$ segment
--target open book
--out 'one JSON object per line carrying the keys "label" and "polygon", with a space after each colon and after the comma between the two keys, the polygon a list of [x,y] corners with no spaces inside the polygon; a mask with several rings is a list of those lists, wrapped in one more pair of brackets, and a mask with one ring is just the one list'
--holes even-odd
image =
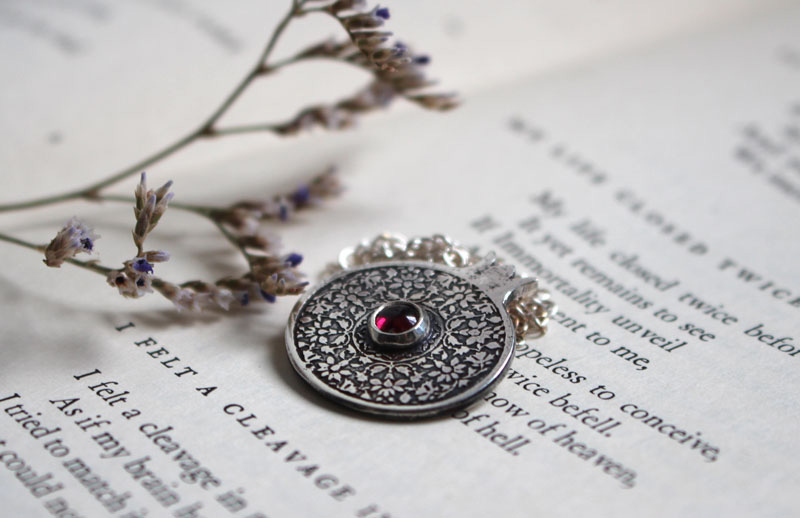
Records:
{"label": "open book", "polygon": [[[4,243],[0,281],[0,499],[3,517],[265,517],[794,516],[799,513],[796,433],[800,424],[800,267],[800,5],[780,2],[574,2],[489,5],[485,2],[406,2],[394,7],[392,30],[434,55],[433,73],[462,93],[463,106],[442,116],[407,106],[364,120],[354,131],[278,140],[263,134],[196,146],[148,171],[153,182],[175,180],[176,201],[224,204],[252,194],[278,192],[334,162],[348,190],[340,197],[277,228],[287,249],[303,252],[311,279],[344,248],[388,230],[412,236],[444,233],[538,278],[560,307],[545,337],[519,344],[507,377],[479,402],[442,418],[397,423],[361,415],[324,400],[293,372],[284,346],[284,329],[294,301],[286,297],[268,308],[197,316],[177,312],[160,296],[125,301],[96,274],[75,268],[47,269],[35,252]],[[41,0],[0,5],[2,202],[58,193],[122,168],[193,127],[214,108],[252,61],[285,6],[268,2]],[[47,209],[0,214],[0,232],[46,243],[67,218],[77,214],[97,227],[100,259],[112,265],[129,258],[132,215],[121,205],[72,203]],[[167,213],[150,243],[175,255],[160,271],[173,279],[205,278],[241,266],[206,222],[177,211]],[[299,67],[252,91],[229,116],[244,123],[287,116],[294,101],[334,99],[352,86],[356,72]],[[290,49],[336,32],[339,28],[308,17],[280,43]],[[113,189],[131,195],[132,180]]]}

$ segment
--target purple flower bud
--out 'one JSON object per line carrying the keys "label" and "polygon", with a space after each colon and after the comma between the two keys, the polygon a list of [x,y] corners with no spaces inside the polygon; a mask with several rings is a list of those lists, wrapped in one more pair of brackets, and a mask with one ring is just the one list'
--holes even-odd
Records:
{"label": "purple flower bud", "polygon": [[79,253],[91,253],[94,246],[94,242],[99,236],[89,227],[73,216],[56,235],[44,251],[45,257],[44,263],[51,267],[59,267],[63,262]]}
{"label": "purple flower bud", "polygon": [[421,56],[416,56],[413,60],[414,63],[420,65],[426,65],[430,63],[431,62],[431,58],[429,56],[425,55],[419,55]]}
{"label": "purple flower bud", "polygon": [[276,300],[276,296],[267,292],[263,290],[260,290],[260,293],[263,299],[270,303],[274,303]]}
{"label": "purple flower bud", "polygon": [[288,217],[288,209],[286,205],[282,204],[281,204],[279,208],[279,219],[282,221],[287,221]]}
{"label": "purple flower bud", "polygon": [[293,202],[297,205],[304,205],[309,202],[310,196],[310,190],[308,186],[301,186],[293,193],[291,197]]}
{"label": "purple flower bud", "polygon": [[151,263],[164,262],[169,261],[170,255],[168,252],[160,250],[152,250],[144,252],[144,258]]}
{"label": "purple flower bud", "polygon": [[380,18],[387,20],[390,18],[390,14],[389,9],[384,7],[385,8],[379,8],[375,10],[375,15]]}
{"label": "purple flower bud", "polygon": [[285,257],[284,262],[289,265],[293,267],[298,266],[302,262],[303,258],[302,254],[294,253],[290,253]]}
{"label": "purple flower bud", "polygon": [[144,258],[137,258],[133,263],[133,268],[137,271],[143,273],[153,273],[153,266]]}

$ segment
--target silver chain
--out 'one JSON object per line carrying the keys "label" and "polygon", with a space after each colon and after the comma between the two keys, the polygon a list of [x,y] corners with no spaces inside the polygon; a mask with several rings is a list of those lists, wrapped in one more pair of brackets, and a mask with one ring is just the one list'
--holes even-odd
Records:
{"label": "silver chain", "polygon": [[[399,234],[384,233],[369,241],[365,241],[354,247],[346,248],[340,253],[338,264],[331,264],[326,271],[328,275],[351,268],[379,262],[406,260],[427,261],[454,267],[464,267],[477,263],[481,257],[460,244],[456,243],[446,236],[437,234],[431,237],[416,237],[410,240]],[[556,305],[551,301],[549,292],[542,289],[527,290],[522,294],[507,301],[506,308],[514,324],[517,341],[520,342],[527,338],[536,338],[546,334],[549,321],[557,311]]]}

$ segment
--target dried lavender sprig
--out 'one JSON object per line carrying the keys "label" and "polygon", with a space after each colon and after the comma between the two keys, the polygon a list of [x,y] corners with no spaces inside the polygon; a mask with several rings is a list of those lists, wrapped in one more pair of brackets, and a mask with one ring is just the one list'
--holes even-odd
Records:
{"label": "dried lavender sprig", "polygon": [[263,300],[274,303],[276,296],[300,294],[307,284],[302,273],[297,268],[304,258],[300,254],[294,253],[282,255],[278,253],[280,242],[275,237],[260,230],[257,221],[251,220],[251,224],[243,224],[235,228],[229,228],[230,222],[212,218],[212,220],[221,232],[240,252],[248,263],[248,272],[240,277],[231,277],[220,279],[214,284],[218,287],[230,289],[241,305],[246,305],[252,300]]}
{"label": "dried lavender sprig", "polygon": [[247,200],[238,202],[228,207],[211,209],[208,215],[214,221],[224,223],[239,231],[243,231],[251,234],[259,227],[260,221],[269,220],[287,221],[295,212],[318,205],[321,201],[336,196],[343,190],[334,166],[330,166],[321,173],[315,176],[310,182],[302,184],[290,192],[261,200]]}
{"label": "dried lavender sprig", "polygon": [[[276,301],[276,296],[261,290],[256,283],[242,279],[228,280],[221,280],[214,284],[201,281],[190,281],[179,285],[155,277],[152,282],[152,288],[173,303],[178,311],[199,311],[211,309],[220,309],[228,311],[236,306],[241,307],[249,306],[253,301],[261,301],[272,303]],[[232,288],[224,287],[227,285]]]}
{"label": "dried lavender sprig", "polygon": [[[154,263],[169,260],[169,253],[159,250],[143,251],[144,240],[163,214],[172,195],[170,191],[171,181],[155,191],[147,189],[146,175],[142,174],[141,180],[134,193],[134,210],[137,220],[133,234],[137,247],[137,256],[123,263],[123,269],[109,271],[106,277],[107,283],[118,290],[125,297],[138,298],[154,290],[173,302],[178,310],[198,310],[212,308],[228,309],[235,300],[241,305],[247,305],[253,297],[272,302],[280,295],[300,293],[306,284],[297,268],[303,257],[295,253],[282,256],[277,255],[278,240],[257,229],[250,232],[234,232],[228,229],[221,217],[214,217],[218,213],[223,214],[224,209],[216,209],[193,207],[187,208],[212,220],[223,234],[240,252],[248,263],[248,272],[239,278],[226,278],[213,283],[195,280],[178,285],[154,276]],[[328,169],[309,184],[296,189],[291,196],[292,203],[298,208],[314,202],[316,198],[331,195],[335,187],[338,193],[338,183],[331,178],[333,171]],[[235,210],[245,210],[243,205]]]}
{"label": "dried lavender sprig", "polygon": [[321,104],[305,108],[287,121],[280,123],[236,125],[214,129],[218,135],[229,135],[258,132],[269,132],[284,136],[293,136],[317,127],[329,130],[339,130],[348,129],[356,125],[358,116],[368,112],[387,108],[396,97],[402,97],[427,109],[442,111],[454,108],[460,104],[454,94],[418,94],[413,91],[433,83],[426,80],[421,74],[409,72],[397,72],[391,81],[379,79],[371,81],[365,88],[352,95],[333,104]]}
{"label": "dried lavender sprig", "polygon": [[[282,136],[293,135],[317,127],[332,130],[346,129],[355,125],[358,115],[378,109],[385,108],[398,96],[427,109],[445,111],[457,107],[459,102],[453,93],[426,93],[421,91],[437,83],[426,77],[423,67],[430,63],[430,56],[413,53],[410,48],[401,42],[389,43],[394,33],[380,29],[390,16],[388,8],[375,7],[368,11],[359,11],[365,7],[365,2],[344,1],[306,9],[303,13],[322,12],[337,18],[350,37],[350,42],[338,42],[330,40],[314,45],[283,61],[283,65],[313,58],[327,58],[354,65],[373,74],[373,80],[363,89],[352,96],[331,104],[321,104],[305,108],[289,120],[282,123],[263,123],[221,127],[213,130],[216,135],[228,135],[257,132],[271,132]],[[264,67],[264,73],[274,71]]]}
{"label": "dried lavender sprig", "polygon": [[377,81],[383,82],[390,86],[396,93],[425,108],[437,110],[448,110],[458,105],[455,95],[446,93],[421,94],[417,91],[435,84],[426,77],[422,68],[431,61],[427,55],[414,54],[405,44],[399,42],[389,43],[394,33],[383,30],[383,26],[390,17],[390,12],[388,8],[377,6],[367,10],[365,1],[351,0],[341,0],[310,9],[306,11],[324,12],[334,17],[343,27],[353,43],[361,52],[362,59],[352,55],[347,59],[353,63],[372,70]]}
{"label": "dried lavender sprig", "polygon": [[240,306],[246,306],[256,300],[275,302],[277,296],[300,294],[307,284],[296,269],[302,260],[300,254],[289,254],[283,257],[271,256],[255,256],[251,254],[250,259],[253,265],[249,272],[238,278],[223,278],[213,283],[197,280],[176,284],[154,276],[152,265],[142,258],[135,258],[124,263],[124,268],[120,270],[104,269],[108,284],[118,289],[121,295],[131,298],[138,298],[155,290],[173,303],[179,311],[187,310],[196,311],[211,309],[230,310],[235,302]]}
{"label": "dried lavender sprig", "polygon": [[[186,283],[189,287],[183,288],[175,284],[156,277],[150,277],[150,287],[154,289],[173,302],[179,310],[184,309],[193,309],[198,310],[216,306],[225,309],[226,291],[231,291],[224,288],[215,288],[219,292],[207,296],[203,295],[197,295],[197,280]],[[78,267],[100,274],[113,281],[120,271],[98,264],[93,261],[83,261],[68,257],[63,261]],[[16,237],[0,233],[0,240],[41,252],[46,249],[46,245],[38,245]],[[231,292],[231,302],[236,299]],[[204,303],[207,298],[211,302],[208,304]],[[123,279],[119,282],[127,282]],[[115,282],[113,286],[117,287]]]}
{"label": "dried lavender sprig", "polygon": [[[14,203],[0,204],[0,212],[33,208],[79,198],[92,200],[100,198],[103,189],[131,176],[148,167],[163,160],[200,139],[243,133],[270,131],[286,135],[294,133],[292,124],[263,124],[239,126],[219,129],[217,123],[253,81],[263,74],[293,63],[304,57],[300,56],[272,64],[268,62],[278,40],[292,19],[314,11],[325,12],[337,18],[343,25],[354,43],[361,51],[368,64],[373,64],[380,70],[375,79],[388,83],[399,95],[428,109],[445,110],[452,108],[458,104],[454,96],[450,94],[411,95],[409,91],[433,84],[419,71],[419,66],[428,63],[429,57],[412,55],[404,45],[397,43],[390,47],[385,46],[392,33],[376,30],[389,15],[388,9],[377,7],[366,13],[357,12],[366,7],[366,2],[358,0],[347,0],[328,3],[321,7],[306,9],[306,4],[317,3],[316,0],[293,0],[291,7],[277,25],[256,63],[210,116],[194,130],[173,143],[106,178],[83,188],[61,194]],[[318,107],[310,114],[301,114],[297,118],[301,128],[308,124],[309,118],[330,127],[345,128],[352,124],[354,112],[348,117],[341,117],[342,106],[331,115]],[[362,63],[356,56],[350,55],[345,61],[357,64]],[[356,13],[347,15],[348,10]],[[364,21],[367,16],[371,21]]]}
{"label": "dried lavender sprig", "polygon": [[137,248],[137,256],[143,253],[144,242],[148,235],[156,226],[166,210],[175,193],[169,191],[172,184],[171,180],[167,182],[155,191],[147,189],[146,176],[146,172],[141,172],[140,183],[136,186],[134,198],[135,199],[134,212],[136,220],[136,224],[132,233],[134,242]]}
{"label": "dried lavender sprig", "polygon": [[196,311],[215,308],[229,310],[235,302],[239,306],[247,306],[254,301],[275,302],[278,296],[299,294],[307,284],[296,268],[302,261],[302,256],[294,253],[283,256],[247,254],[251,269],[241,277],[226,277],[213,283],[197,280],[176,284],[155,277],[151,278],[148,285],[172,302],[179,311],[188,310]]}
{"label": "dried lavender sprig", "polygon": [[287,122],[272,125],[272,130],[279,135],[293,135],[310,129],[316,126],[329,130],[335,130],[346,129],[354,126],[358,115],[374,110],[386,108],[397,94],[388,84],[380,81],[373,81],[369,85],[352,96],[343,99],[332,105],[317,105],[309,107],[303,110]]}
{"label": "dried lavender sprig", "polygon": [[388,83],[376,80],[371,82],[364,88],[352,95],[332,104],[319,104],[304,108],[288,120],[283,122],[266,124],[260,123],[221,127],[214,130],[217,135],[229,135],[259,132],[268,132],[283,136],[293,136],[316,127],[332,131],[348,129],[355,126],[359,115],[375,110],[387,108],[397,95],[397,91]]}
{"label": "dried lavender sprig", "polygon": [[215,223],[226,238],[237,247],[248,263],[248,273],[238,278],[225,278],[217,281],[217,285],[224,286],[236,291],[240,291],[260,293],[265,299],[279,295],[299,294],[307,284],[302,273],[295,268],[302,262],[302,255],[295,253],[284,255],[278,255],[279,242],[271,239],[266,239],[259,241],[247,241],[248,233],[235,233],[228,229],[222,222],[216,221]]}
{"label": "dried lavender sprig", "polygon": [[[256,300],[260,298],[265,300],[278,295],[301,292],[305,283],[300,273],[286,268],[297,266],[303,258],[297,253],[279,255],[280,241],[278,237],[260,228],[261,221],[269,219],[286,220],[294,212],[318,205],[323,200],[339,194],[342,188],[335,170],[332,165],[306,183],[300,185],[288,193],[267,199],[242,201],[225,208],[173,203],[169,207],[180,208],[210,219],[225,237],[242,255],[248,263],[248,273],[238,279],[223,279],[224,283],[236,283],[232,288],[239,290],[238,300],[245,295]],[[131,297],[141,296],[152,285],[149,277],[142,278],[142,272],[128,267],[116,271],[118,276],[109,279],[111,285],[117,287],[123,295]],[[150,251],[139,255],[151,263],[169,259],[167,253]],[[103,196],[102,200],[136,203],[136,199],[122,196]],[[139,189],[138,199],[143,199],[147,192],[146,186]],[[164,254],[158,258],[149,254]]]}
{"label": "dried lavender sprig", "polygon": [[[215,221],[225,222],[235,228],[248,228],[254,233],[263,220],[276,220],[287,221],[295,212],[316,206],[326,199],[336,196],[342,192],[343,188],[334,166],[330,166],[321,173],[312,178],[309,182],[298,185],[295,189],[283,194],[259,200],[244,200],[233,204],[227,207],[221,207],[202,204],[190,204],[170,201],[169,207],[194,213]],[[102,195],[97,198],[98,201],[109,201],[127,203],[135,202],[135,197],[115,195]]]}
{"label": "dried lavender sprig", "polygon": [[[155,290],[174,303],[177,309],[199,310],[212,308],[229,309],[234,302],[244,307],[254,300],[274,302],[277,296],[299,294],[307,284],[296,267],[302,262],[302,255],[295,253],[280,255],[276,254],[277,242],[273,240],[264,254],[258,255],[243,249],[251,269],[240,278],[225,278],[213,283],[195,280],[178,285],[154,276],[153,263],[163,262],[169,259],[169,253],[158,250],[146,251],[134,258],[124,262],[122,269],[114,269],[89,261],[80,261],[68,256],[64,262],[104,275],[108,283],[126,297],[137,298]],[[47,246],[37,245],[15,237],[0,233],[0,240],[26,247],[43,253]]]}

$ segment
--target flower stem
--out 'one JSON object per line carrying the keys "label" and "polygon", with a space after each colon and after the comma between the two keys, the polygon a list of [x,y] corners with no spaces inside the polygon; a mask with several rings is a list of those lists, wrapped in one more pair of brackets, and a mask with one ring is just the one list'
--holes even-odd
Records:
{"label": "flower stem", "polygon": [[280,21],[259,57],[256,63],[233,90],[202,124],[196,129],[168,146],[104,179],[77,190],[55,195],[18,202],[0,205],[0,212],[28,209],[49,205],[73,199],[83,198],[90,199],[98,197],[101,190],[107,187],[138,173],[143,169],[159,162],[191,144],[201,138],[209,138],[222,134],[215,131],[214,126],[252,82],[256,78],[263,74],[266,64],[280,37],[293,17],[300,15],[305,0],[293,0],[291,8]]}
{"label": "flower stem", "polygon": [[214,136],[225,136],[248,133],[275,132],[279,126],[274,124],[251,124],[247,125],[231,126],[213,129]]}
{"label": "flower stem", "polygon": [[[104,275],[107,275],[112,269],[95,263],[90,261],[83,261],[72,258],[66,258],[65,261],[76,266]],[[0,233],[0,241],[4,241],[28,248],[43,254],[46,247],[45,245],[38,245],[6,234]]]}
{"label": "flower stem", "polygon": [[29,248],[36,251],[44,253],[46,246],[42,245],[37,245],[23,240],[6,234],[0,233],[0,240],[8,242]]}
{"label": "flower stem", "polygon": [[244,255],[245,259],[249,260],[250,255],[246,250],[241,244],[235,235],[228,230],[221,222],[216,220],[212,220],[215,225],[223,235],[240,253]]}

